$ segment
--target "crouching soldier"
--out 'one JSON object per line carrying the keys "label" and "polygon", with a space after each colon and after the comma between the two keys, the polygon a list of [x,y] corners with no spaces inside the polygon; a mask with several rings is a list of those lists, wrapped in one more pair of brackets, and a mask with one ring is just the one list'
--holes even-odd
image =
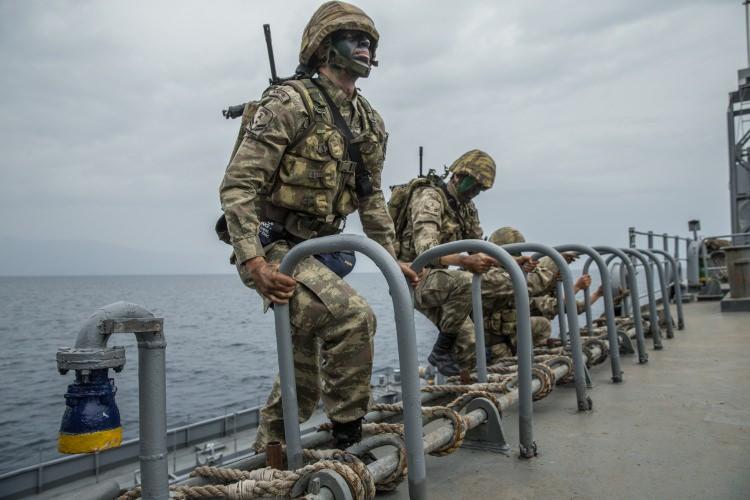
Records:
{"label": "crouching soldier", "polygon": [[[437,245],[458,240],[481,238],[483,233],[473,198],[493,185],[496,172],[495,161],[486,153],[479,150],[471,150],[461,156],[448,168],[451,175],[447,182],[437,175],[417,178],[404,185],[394,186],[389,208],[395,224],[398,258],[402,261],[412,261],[420,254]],[[481,253],[469,254],[457,254],[445,256],[431,266],[421,278],[414,294],[416,308],[437,326],[440,333],[427,360],[446,376],[457,375],[461,369],[472,369],[474,364],[474,326],[470,316],[472,308],[471,297],[472,273],[483,273],[498,264],[493,258]],[[458,346],[457,354],[453,354],[454,345]],[[450,269],[451,265],[461,269]]]}

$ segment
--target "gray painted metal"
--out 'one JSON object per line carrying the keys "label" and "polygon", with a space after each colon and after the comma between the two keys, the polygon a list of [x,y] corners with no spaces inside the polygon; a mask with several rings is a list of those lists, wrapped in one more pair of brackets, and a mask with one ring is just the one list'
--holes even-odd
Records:
{"label": "gray painted metal", "polygon": [[[559,298],[564,297],[564,287],[562,281],[557,280],[555,284],[557,300],[558,315],[557,315],[560,337],[561,341],[565,344],[569,343],[568,329],[566,323],[566,314],[565,301]],[[576,309],[576,315],[577,313],[577,307]]]}
{"label": "gray painted metal", "polygon": [[608,246],[596,246],[592,248],[600,254],[611,254],[611,257],[607,259],[606,264],[616,257],[620,259],[626,271],[631,300],[636,333],[636,341],[640,364],[648,362],[648,355],[646,351],[644,334],[642,324],[641,310],[636,272],[633,263],[623,251],[617,248]]}
{"label": "gray painted metal", "polygon": [[655,296],[653,274],[649,264],[649,260],[640,252],[634,249],[626,248],[621,250],[631,256],[639,260],[643,267],[646,274],[646,280],[649,306],[650,324],[650,328],[653,338],[653,345],[654,349],[658,350],[663,348],[658,321],[657,301]]}
{"label": "gray painted metal", "polygon": [[[612,381],[616,383],[621,382],[623,373],[620,362],[617,330],[615,322],[614,303],[614,299],[612,295],[612,282],[607,264],[598,252],[594,249],[588,246],[577,244],[568,244],[566,245],[559,245],[554,248],[560,252],[573,251],[588,255],[588,259],[584,265],[583,270],[584,274],[588,273],[589,268],[592,261],[596,263],[598,268],[603,290],[604,310],[607,323],[607,330],[609,345],[612,347],[609,352],[612,375]],[[592,327],[592,318],[589,289],[585,288],[586,312],[587,323],[590,331]]]}
{"label": "gray painted metal", "polygon": [[679,273],[680,266],[677,260],[665,250],[654,249],[653,252],[662,256],[666,262],[670,262],[671,267],[673,270],[672,277],[675,294],[675,300],[678,319],[677,326],[679,330],[683,330],[685,326],[682,298],[682,286],[680,278],[680,271]]}
{"label": "gray painted metal", "polygon": [[[384,248],[373,241],[358,235],[344,234],[311,239],[293,247],[284,257],[279,271],[292,276],[295,267],[304,258],[314,254],[345,250],[356,251],[368,256],[383,274],[388,284],[393,303],[401,374],[402,394],[404,410],[405,437],[408,454],[408,476],[410,499],[426,499],[426,473],[424,452],[417,352],[414,322],[414,311],[409,287],[398,264]],[[278,305],[274,307],[284,419],[288,464],[290,468],[295,469],[302,467],[302,453],[299,424],[288,304]]]}
{"label": "gray painted metal", "polygon": [[473,313],[472,317],[474,324],[476,356],[476,367],[477,379],[479,383],[487,383],[487,369],[484,324],[481,289],[482,281],[482,275],[476,272],[472,278],[472,309]]}
{"label": "gray painted metal", "polygon": [[[428,250],[417,257],[412,264],[412,268],[418,272],[430,263],[444,256],[464,252],[484,252],[497,260],[511,277],[517,314],[517,344],[518,366],[519,405],[519,432],[521,456],[530,457],[536,454],[536,445],[533,439],[532,378],[533,349],[529,315],[529,299],[526,279],[521,269],[506,249],[483,240],[463,240],[439,245]],[[485,354],[483,349],[481,353],[477,351],[477,359],[484,358]],[[481,293],[473,293],[479,300],[481,306]]]}
{"label": "gray painted metal", "polygon": [[[567,314],[571,349],[574,365],[576,394],[579,411],[591,410],[593,405],[591,399],[587,394],[585,375],[585,363],[583,357],[578,320],[577,307],[573,285],[573,275],[565,260],[557,250],[547,245],[525,242],[527,243],[518,243],[502,246],[509,252],[533,252],[550,257],[556,265],[561,275],[564,291],[563,295]],[[558,303],[562,302],[559,295]]]}
{"label": "gray painted metal", "polygon": [[664,313],[665,321],[667,325],[667,338],[674,338],[674,334],[671,311],[669,304],[669,289],[665,272],[662,263],[659,259],[654,251],[643,249],[638,249],[641,253],[645,255],[653,262],[656,267],[659,279],[661,290],[662,301]]}
{"label": "gray painted metal", "polygon": [[[121,301],[100,308],[88,319],[78,334],[74,348],[65,350],[68,354],[74,351],[91,353],[93,363],[99,365],[102,351],[108,351],[107,343],[112,333],[135,333],[139,349],[139,406],[140,422],[139,459],[142,478],[142,498],[147,499],[169,499],[166,435],[166,390],[165,343],[162,331],[163,320],[155,317],[151,312],[141,306]],[[79,358],[77,368],[85,370],[85,362]],[[99,455],[95,454],[95,469],[99,468]],[[68,370],[58,364],[58,370],[62,373]]]}
{"label": "gray painted metal", "polygon": [[[138,438],[123,442],[120,447],[102,451],[97,454],[98,460],[91,454],[70,455],[30,466],[0,475],[0,489],[4,496],[14,498],[31,494],[39,488],[43,490],[69,482],[71,479],[92,476],[138,459],[140,444]],[[171,429],[167,433],[171,447],[181,449],[188,446],[228,434],[229,425],[233,424],[236,418],[236,431],[257,427],[259,420],[259,406],[237,412],[224,417],[218,417]],[[38,473],[41,468],[43,474]],[[42,476],[42,483],[38,481]]]}

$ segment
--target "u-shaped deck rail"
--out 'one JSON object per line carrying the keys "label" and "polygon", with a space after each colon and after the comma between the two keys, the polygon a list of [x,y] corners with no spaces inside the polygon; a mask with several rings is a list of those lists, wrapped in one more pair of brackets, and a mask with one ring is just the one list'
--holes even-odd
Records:
{"label": "u-shaped deck rail", "polygon": [[[662,262],[660,260],[652,250],[639,248],[638,250],[648,258],[655,264],[660,284],[662,299],[665,320],[667,332],[667,338],[674,338],[674,333],[671,312],[669,305],[669,291],[666,276]],[[658,316],[656,320],[658,324]]]}
{"label": "u-shaped deck rail", "polygon": [[636,331],[636,342],[638,351],[639,361],[642,364],[648,362],[648,356],[645,345],[645,338],[643,330],[640,304],[639,293],[635,268],[633,264],[625,252],[617,248],[608,246],[595,246],[593,249],[601,254],[612,254],[605,262],[608,265],[610,261],[615,258],[619,258],[626,269],[626,273],[633,309],[634,327]]}
{"label": "u-shaped deck rail", "polygon": [[666,251],[657,249],[652,249],[653,253],[663,256],[666,261],[670,263],[672,269],[673,283],[675,290],[675,300],[678,319],[677,326],[679,330],[683,330],[685,325],[683,312],[682,299],[682,293],[680,275],[680,268],[676,259]]}
{"label": "u-shaped deck rail", "polygon": [[586,369],[582,351],[575,296],[573,288],[573,279],[572,274],[565,260],[559,252],[552,247],[542,244],[525,242],[503,245],[503,248],[509,252],[533,252],[550,257],[557,266],[560,272],[564,289],[564,299],[567,311],[567,316],[570,333],[570,342],[574,366],[574,377],[578,409],[582,411],[593,409],[591,398],[587,395],[585,375]]}
{"label": "u-shaped deck rail", "polygon": [[[346,234],[310,239],[295,246],[283,257],[279,271],[291,276],[298,263],[304,258],[315,254],[346,250],[359,252],[369,257],[383,274],[389,286],[394,309],[401,377],[406,446],[408,450],[408,478],[410,499],[426,499],[426,472],[422,431],[422,420],[417,351],[414,321],[414,312],[409,287],[398,264],[388,252],[378,244],[362,236]],[[274,308],[283,411],[288,464],[291,469],[299,469],[303,466],[295,379],[289,310],[289,304],[277,304]]]}
{"label": "u-shaped deck rail", "polygon": [[[560,252],[574,251],[588,255],[589,258],[584,266],[583,272],[587,273],[591,261],[596,262],[600,274],[603,290],[603,295],[607,325],[608,340],[611,347],[609,352],[612,375],[612,381],[616,383],[621,382],[623,374],[621,367],[619,355],[617,330],[615,322],[614,307],[614,300],[612,294],[611,280],[607,266],[604,260],[598,252],[592,248],[588,246],[577,244],[556,245],[555,249]],[[591,311],[589,306],[586,310],[587,323],[590,333],[592,328]],[[590,299],[586,299],[587,305],[590,303]],[[588,286],[584,291],[588,294]]]}
{"label": "u-shaped deck rail", "polygon": [[[412,264],[413,269],[419,272],[427,265],[443,256],[464,252],[483,252],[498,260],[511,277],[514,292],[517,315],[518,390],[519,398],[519,433],[521,454],[526,457],[532,457],[536,448],[533,438],[532,381],[533,350],[529,314],[529,300],[525,276],[511,255],[503,248],[486,241],[473,239],[450,242],[436,246],[424,252],[416,258]],[[474,274],[472,285],[472,301],[474,314],[477,374],[479,382],[486,382],[487,376],[481,294],[481,274]]]}
{"label": "u-shaped deck rail", "polygon": [[658,320],[658,313],[654,287],[653,273],[647,257],[639,251],[631,248],[623,248],[622,251],[638,259],[643,266],[646,277],[647,291],[649,303],[650,328],[653,338],[653,346],[655,350],[659,350],[663,348]]}

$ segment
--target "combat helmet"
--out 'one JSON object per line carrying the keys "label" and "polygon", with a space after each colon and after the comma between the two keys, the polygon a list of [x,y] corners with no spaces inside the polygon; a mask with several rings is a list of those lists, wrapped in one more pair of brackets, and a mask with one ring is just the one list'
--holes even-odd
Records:
{"label": "combat helmet", "polygon": [[489,238],[490,242],[497,245],[504,245],[518,243],[524,243],[525,239],[521,232],[512,227],[506,226],[507,227],[502,227],[493,232]]}
{"label": "combat helmet", "polygon": [[476,149],[467,152],[453,162],[449,169],[452,174],[466,174],[476,179],[483,189],[490,189],[494,183],[496,172],[496,165],[491,156],[484,152]]}
{"label": "combat helmet", "polygon": [[[300,66],[310,73],[314,72],[317,66],[321,61],[321,57],[326,58],[329,54],[320,54],[320,49],[328,47],[330,52],[330,35],[338,31],[345,30],[362,31],[372,39],[370,65],[377,66],[376,51],[379,38],[379,34],[372,19],[361,9],[351,4],[340,1],[330,1],[321,5],[313,15],[304,30],[302,37],[299,58]],[[366,77],[369,73],[369,68],[361,64],[356,69],[359,75]]]}

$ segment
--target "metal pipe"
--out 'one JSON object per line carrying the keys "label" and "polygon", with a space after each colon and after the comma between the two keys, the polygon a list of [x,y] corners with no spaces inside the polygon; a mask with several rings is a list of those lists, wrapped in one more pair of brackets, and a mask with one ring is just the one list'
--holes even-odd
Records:
{"label": "metal pipe", "polygon": [[279,470],[283,470],[283,458],[282,445],[280,441],[272,441],[267,443],[266,450],[266,466],[275,469]]}
{"label": "metal pipe", "polygon": [[483,313],[481,288],[482,284],[482,275],[478,273],[474,273],[472,280],[472,305],[473,313],[472,317],[474,324],[476,355],[476,364],[477,382],[482,383],[487,383],[487,363],[486,356],[484,324]]}
{"label": "metal pipe", "polygon": [[634,325],[636,332],[636,342],[638,350],[639,359],[639,363],[643,364],[648,361],[648,355],[646,351],[644,334],[642,324],[641,310],[637,279],[634,265],[625,252],[617,248],[608,246],[596,246],[592,248],[600,254],[610,254],[612,255],[607,262],[616,257],[620,259],[626,270],[633,312]]}
{"label": "metal pipe", "polygon": [[[665,321],[667,326],[667,338],[674,338],[674,331],[673,329],[671,311],[669,305],[669,290],[663,266],[653,250],[639,249],[639,251],[648,257],[653,262],[656,267],[660,284]],[[658,323],[658,316],[656,320]]]}
{"label": "metal pipe", "polygon": [[569,267],[560,253],[550,246],[527,242],[504,245],[503,248],[510,252],[533,252],[550,257],[557,266],[561,276],[564,289],[563,297],[558,297],[558,301],[564,300],[567,314],[571,349],[574,365],[576,394],[579,411],[590,410],[592,406],[591,398],[587,395],[585,376],[586,367],[584,363],[578,322],[577,307],[573,285],[573,277]]}
{"label": "metal pipe", "polygon": [[[166,343],[162,329],[162,320],[155,318],[153,314],[142,306],[120,301],[98,309],[84,324],[77,336],[74,349],[68,353],[81,357],[75,361],[82,367],[88,362],[99,357],[101,352],[106,349],[108,341],[112,333],[134,333],[137,339],[138,351],[139,403],[139,458],[142,481],[142,499],[169,499],[168,476],[168,461],[166,414],[166,376],[165,353]],[[65,353],[58,352],[58,367],[60,367],[61,355],[65,359]]]}
{"label": "metal pipe", "polygon": [[142,484],[142,499],[169,499],[169,493],[166,400],[166,365],[165,360],[166,342],[161,331],[136,333],[138,348],[139,410],[140,423],[139,456]]}
{"label": "metal pipe", "polygon": [[671,266],[675,269],[673,281],[675,292],[675,298],[678,320],[678,329],[683,330],[685,325],[683,311],[682,298],[681,281],[679,277],[679,264],[674,257],[673,257],[666,251],[654,250],[654,253],[662,255],[667,261],[671,262]]}
{"label": "metal pipe", "polygon": [[121,301],[99,308],[88,318],[78,333],[74,345],[74,349],[98,349],[106,347],[111,333],[106,331],[104,327],[104,321],[114,319],[133,319],[154,318],[153,313],[138,305],[122,301]]}
{"label": "metal pipe", "polygon": [[[577,244],[568,244],[554,247],[560,252],[573,251],[588,255],[588,259],[584,265],[583,273],[587,274],[592,261],[596,263],[599,271],[603,291],[604,309],[607,325],[607,332],[609,344],[614,347],[609,352],[612,376],[612,382],[617,383],[622,381],[623,372],[621,368],[618,345],[619,345],[614,309],[614,299],[612,295],[612,283],[608,267],[601,255],[595,249],[588,246]],[[590,330],[592,327],[590,303],[587,307],[587,320]]]}
{"label": "metal pipe", "polygon": [[623,247],[622,251],[631,256],[639,260],[643,266],[646,277],[647,290],[649,303],[650,327],[653,338],[653,343],[654,349],[659,350],[663,348],[658,321],[658,314],[654,289],[653,275],[650,268],[648,259],[641,253],[637,250]]}
{"label": "metal pipe", "polygon": [[[556,291],[558,315],[557,316],[560,336],[560,340],[565,344],[569,342],[567,326],[566,325],[566,311],[564,298],[564,289],[562,281],[556,279],[555,287]],[[577,315],[577,308],[576,313]]]}
{"label": "metal pipe", "polygon": [[[411,499],[426,499],[426,471],[422,437],[422,422],[417,351],[414,321],[414,311],[409,287],[398,264],[382,246],[362,236],[349,234],[341,234],[311,239],[293,247],[283,258],[279,269],[283,274],[292,275],[295,267],[303,258],[315,254],[346,250],[359,252],[369,257],[382,273],[388,283],[393,305],[397,338],[404,410],[405,439],[408,450],[409,490]],[[302,467],[302,453],[300,434],[288,304],[277,304],[274,308],[282,395],[288,466],[293,470]]]}
{"label": "metal pipe", "polygon": [[583,291],[584,296],[586,324],[589,335],[593,335],[593,316],[591,306],[591,296],[590,291],[588,286]]}
{"label": "metal pipe", "polygon": [[[517,320],[517,344],[518,368],[519,400],[519,432],[521,456],[530,457],[534,456],[536,448],[533,437],[532,380],[533,349],[529,313],[529,300],[527,284],[524,274],[513,258],[504,248],[482,240],[463,240],[439,245],[424,252],[413,261],[412,268],[419,273],[425,266],[443,256],[464,252],[483,252],[496,259],[510,276],[514,292]],[[478,353],[477,357],[483,357],[485,352]]]}

